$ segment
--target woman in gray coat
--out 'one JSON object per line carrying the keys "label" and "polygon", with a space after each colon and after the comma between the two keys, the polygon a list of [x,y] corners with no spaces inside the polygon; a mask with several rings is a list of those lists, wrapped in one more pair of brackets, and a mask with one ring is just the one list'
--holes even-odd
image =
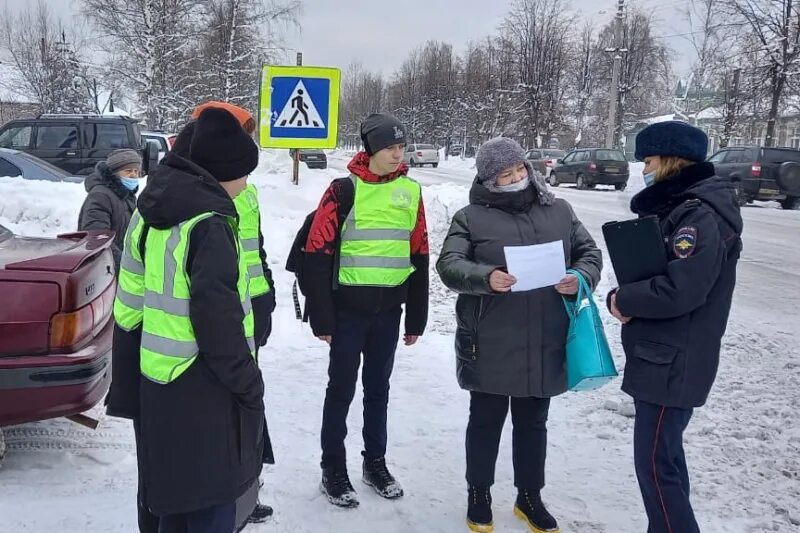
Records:
{"label": "woman in gray coat", "polygon": [[79,215],[78,231],[97,230],[110,230],[116,232],[112,248],[116,271],[118,272],[126,233],[133,213],[136,208],[136,195],[141,179],[142,161],[137,151],[129,149],[121,149],[112,151],[106,161],[98,163],[93,173],[85,179],[84,183],[87,194]]}
{"label": "woman in gray coat", "polygon": [[437,270],[444,284],[459,294],[456,305],[457,323],[455,343],[459,385],[471,393],[470,414],[466,437],[467,479],[469,490],[467,524],[472,531],[489,532],[493,530],[490,488],[494,481],[494,473],[501,433],[510,404],[513,427],[513,458],[515,485],[518,491],[514,512],[535,532],[558,532],[558,525],[542,503],[540,492],[544,485],[547,429],[546,424],[551,398],[566,391],[565,348],[569,322],[561,297],[577,294],[578,279],[568,274],[557,286],[523,292],[510,292],[516,280],[505,271],[504,247],[563,241],[566,266],[580,272],[592,287],[599,281],[602,265],[601,252],[568,203],[555,198],[525,158],[525,151],[514,140],[500,137],[489,141],[478,150],[476,163],[478,174],[470,192],[470,204],[455,214],[437,264]]}

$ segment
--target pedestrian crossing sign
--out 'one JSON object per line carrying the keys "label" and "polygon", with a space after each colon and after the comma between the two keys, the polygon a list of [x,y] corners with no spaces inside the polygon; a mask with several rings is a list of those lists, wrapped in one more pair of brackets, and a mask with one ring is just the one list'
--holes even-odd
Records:
{"label": "pedestrian crossing sign", "polygon": [[262,148],[335,148],[337,142],[340,71],[334,68],[312,67],[264,66],[262,72],[259,119],[259,142]]}

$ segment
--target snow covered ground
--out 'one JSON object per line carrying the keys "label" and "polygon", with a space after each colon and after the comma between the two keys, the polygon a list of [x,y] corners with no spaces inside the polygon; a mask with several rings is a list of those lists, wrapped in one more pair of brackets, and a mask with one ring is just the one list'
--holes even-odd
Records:
{"label": "snow covered ground", "polygon": [[[389,460],[408,495],[400,502],[382,501],[360,483],[360,392],[351,409],[349,446],[351,474],[363,504],[357,511],[334,510],[318,493],[319,430],[326,379],[327,350],[295,317],[290,296],[291,278],[282,266],[297,228],[332,178],[344,175],[346,155],[332,153],[328,171],[301,169],[300,187],[291,186],[287,153],[266,151],[254,177],[265,213],[263,223],[279,296],[275,330],[261,362],[267,384],[266,403],[278,464],[266,473],[262,499],[277,508],[273,522],[247,529],[256,532],[465,532],[464,436],[469,396],[456,386],[452,345],[454,299],[433,274],[429,330],[417,346],[399,349],[391,394]],[[800,531],[800,430],[796,419],[800,406],[800,352],[797,319],[800,302],[800,213],[761,206],[745,208],[745,251],[719,378],[707,407],[698,410],[688,432],[688,454],[692,472],[694,503],[703,532],[709,533]],[[7,429],[8,453],[0,474],[0,532],[134,532],[135,462],[132,433],[127,422],[107,417],[96,408],[102,424],[95,433],[61,419]],[[632,401],[618,390],[618,381],[597,392],[567,394],[554,400],[551,412],[548,483],[544,496],[566,533],[641,533],[647,528],[632,465]],[[28,182],[0,177],[0,223],[25,235],[49,235],[73,230],[84,193],[81,185]],[[475,161],[453,158],[436,169],[415,169],[410,173],[423,182],[434,261],[453,213],[466,203]],[[641,188],[641,167],[636,165],[629,192],[555,190],[570,202],[591,232],[600,240],[602,222],[630,217],[626,207],[632,192]],[[497,532],[523,532],[527,529],[511,515],[513,496],[509,423],[501,448],[493,494]],[[624,366],[617,324],[606,314],[607,332],[620,368]],[[614,274],[607,265],[597,297],[613,287]]]}

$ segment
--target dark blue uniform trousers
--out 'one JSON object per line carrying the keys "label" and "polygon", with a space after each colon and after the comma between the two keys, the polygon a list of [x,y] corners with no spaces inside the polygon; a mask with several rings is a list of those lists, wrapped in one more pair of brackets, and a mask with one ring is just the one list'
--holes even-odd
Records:
{"label": "dark blue uniform trousers", "polygon": [[699,533],[699,528],[695,519],[690,500],[690,483],[683,445],[683,434],[693,414],[693,410],[661,406],[637,400],[634,434],[634,456],[636,472],[649,522],[648,533]]}
{"label": "dark blue uniform trousers", "polygon": [[355,392],[362,352],[363,356],[362,382],[363,386],[363,428],[364,456],[373,459],[384,457],[387,445],[387,411],[391,376],[398,341],[402,308],[398,306],[374,315],[367,315],[338,312],[335,331],[331,342],[328,373],[329,377],[324,406],[321,435],[322,467],[342,469],[346,467],[345,438],[347,434],[346,420]]}

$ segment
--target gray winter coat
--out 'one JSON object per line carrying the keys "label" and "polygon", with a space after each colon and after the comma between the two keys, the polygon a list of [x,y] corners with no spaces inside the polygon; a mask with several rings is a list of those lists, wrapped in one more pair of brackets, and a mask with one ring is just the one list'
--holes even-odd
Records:
{"label": "gray winter coat", "polygon": [[505,269],[504,246],[531,245],[563,240],[567,267],[581,272],[593,288],[599,280],[602,267],[602,253],[566,201],[557,198],[550,206],[541,204],[533,187],[517,193],[492,193],[476,181],[470,193],[470,204],[455,214],[437,264],[437,270],[445,285],[459,293],[456,305],[457,323],[455,346],[457,361],[457,376],[460,386],[466,390],[518,397],[553,397],[566,391],[565,348],[569,321],[560,295],[551,287],[526,292],[499,294],[491,290],[488,276],[496,269]]}
{"label": "gray winter coat", "polygon": [[124,238],[132,215],[136,207],[136,195],[121,184],[118,177],[109,170],[105,162],[99,162],[93,173],[85,179],[84,184],[88,194],[79,213],[78,231],[97,230],[108,230],[115,231],[116,235],[112,247],[116,270],[118,273],[124,242]]}

